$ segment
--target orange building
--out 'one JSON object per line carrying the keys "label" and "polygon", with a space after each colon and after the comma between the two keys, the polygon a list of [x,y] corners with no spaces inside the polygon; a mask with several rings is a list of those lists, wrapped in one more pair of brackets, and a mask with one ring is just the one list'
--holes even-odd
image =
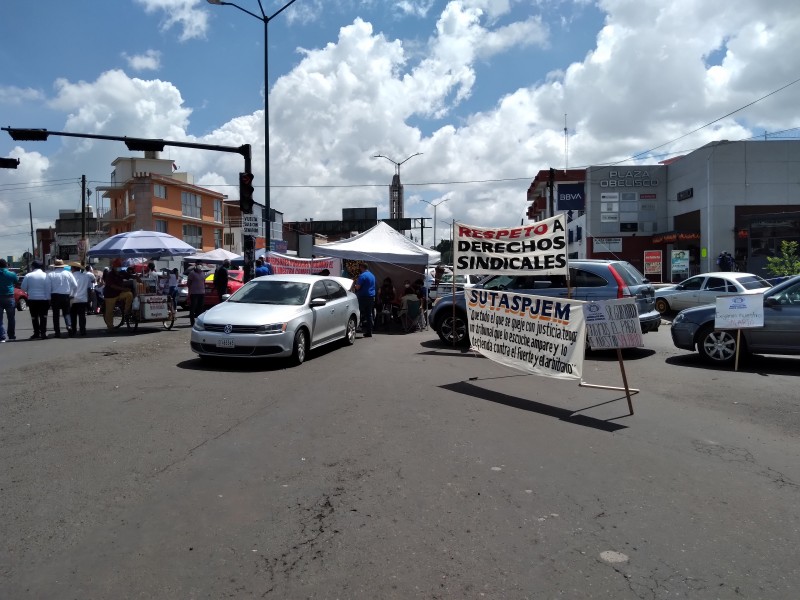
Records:
{"label": "orange building", "polygon": [[203,252],[219,248],[223,248],[236,252],[241,243],[240,226],[241,218],[238,206],[235,202],[225,202],[226,196],[222,193],[194,185],[191,174],[174,171],[175,167],[172,160],[158,158],[158,153],[146,152],[144,157],[120,157],[113,162],[114,170],[111,176],[111,185],[96,187],[108,204],[101,218],[110,236],[127,231],[144,230],[164,232],[182,240]]}

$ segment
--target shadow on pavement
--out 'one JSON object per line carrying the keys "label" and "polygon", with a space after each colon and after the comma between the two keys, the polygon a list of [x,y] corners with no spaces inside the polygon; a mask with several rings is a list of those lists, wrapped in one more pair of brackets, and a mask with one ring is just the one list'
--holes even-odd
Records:
{"label": "shadow on pavement", "polygon": [[614,432],[628,427],[611,422],[582,415],[570,410],[516,397],[482,388],[464,381],[440,386],[455,393],[467,395],[499,404],[536,413],[557,419],[564,422],[608,432]]}
{"label": "shadow on pavement", "polygon": [[[588,350],[585,355],[585,361],[610,362],[610,361],[617,362],[618,360],[616,350]],[[628,361],[639,360],[647,358],[656,354],[655,350],[647,348],[626,348],[622,350],[623,360]]]}
{"label": "shadow on pavement", "polygon": [[[771,375],[800,376],[800,358],[778,356],[772,355],[768,356],[758,355],[745,355],[740,357],[738,372],[756,374],[766,377]],[[726,366],[715,365],[707,362],[697,353],[680,355],[668,357],[665,361],[667,364],[716,372],[734,372],[733,364]]]}

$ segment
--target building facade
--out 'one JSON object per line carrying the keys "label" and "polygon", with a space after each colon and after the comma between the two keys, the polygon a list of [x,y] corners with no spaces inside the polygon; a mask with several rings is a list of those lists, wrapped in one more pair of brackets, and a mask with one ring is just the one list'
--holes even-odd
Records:
{"label": "building facade", "polygon": [[[716,258],[723,251],[733,255],[739,270],[763,274],[767,256],[775,256],[783,239],[800,239],[800,140],[765,140],[761,141],[713,142],[689,154],[657,164],[629,166],[593,166],[583,170],[555,171],[554,197],[556,201],[551,212],[548,195],[549,172],[541,170],[528,191],[529,217],[540,218],[553,213],[566,212],[570,221],[570,255],[574,258],[623,258],[644,272],[645,252],[651,257],[660,256],[661,271],[647,273],[654,281],[673,281],[697,273],[717,270]],[[688,257],[688,271],[672,269],[672,256]]]}

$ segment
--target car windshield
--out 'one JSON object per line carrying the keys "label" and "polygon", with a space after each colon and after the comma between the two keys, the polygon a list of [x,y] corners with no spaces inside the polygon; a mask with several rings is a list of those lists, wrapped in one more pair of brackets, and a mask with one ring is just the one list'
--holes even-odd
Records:
{"label": "car windshield", "polygon": [[299,306],[305,303],[309,289],[309,284],[300,282],[272,280],[250,281],[231,296],[227,302],[255,304],[290,305]]}
{"label": "car windshield", "polygon": [[749,276],[745,277],[737,278],[738,282],[747,290],[750,290],[762,288],[767,288],[771,287],[771,284],[765,280],[757,276]]}
{"label": "car windshield", "polygon": [[629,286],[634,286],[643,285],[644,276],[632,265],[626,262],[615,262],[613,265],[618,273],[622,278],[625,284]]}

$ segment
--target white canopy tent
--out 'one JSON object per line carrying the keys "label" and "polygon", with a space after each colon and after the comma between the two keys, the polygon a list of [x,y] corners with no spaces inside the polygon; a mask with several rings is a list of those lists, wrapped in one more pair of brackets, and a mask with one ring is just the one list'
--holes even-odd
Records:
{"label": "white canopy tent", "polygon": [[228,251],[222,248],[217,248],[217,249],[202,253],[183,257],[183,260],[189,262],[198,262],[206,264],[220,264],[225,260],[229,260],[232,262],[243,262],[243,257],[234,253]]}
{"label": "white canopy tent", "polygon": [[[407,280],[412,283],[418,279],[425,281],[425,271],[428,266],[438,264],[441,259],[440,252],[426,248],[409,239],[383,222],[379,222],[376,226],[351,238],[330,243],[313,246],[313,253],[345,260],[365,262],[375,277],[378,289],[386,278],[390,279],[398,294],[402,287],[403,282]],[[356,278],[358,273],[350,264],[350,269],[345,276]]]}
{"label": "white canopy tent", "polygon": [[355,260],[373,263],[391,263],[397,265],[416,265],[422,267],[438,264],[441,259],[440,252],[426,248],[407,238],[382,221],[372,228],[351,238],[331,243],[313,246],[313,253],[350,260]]}

